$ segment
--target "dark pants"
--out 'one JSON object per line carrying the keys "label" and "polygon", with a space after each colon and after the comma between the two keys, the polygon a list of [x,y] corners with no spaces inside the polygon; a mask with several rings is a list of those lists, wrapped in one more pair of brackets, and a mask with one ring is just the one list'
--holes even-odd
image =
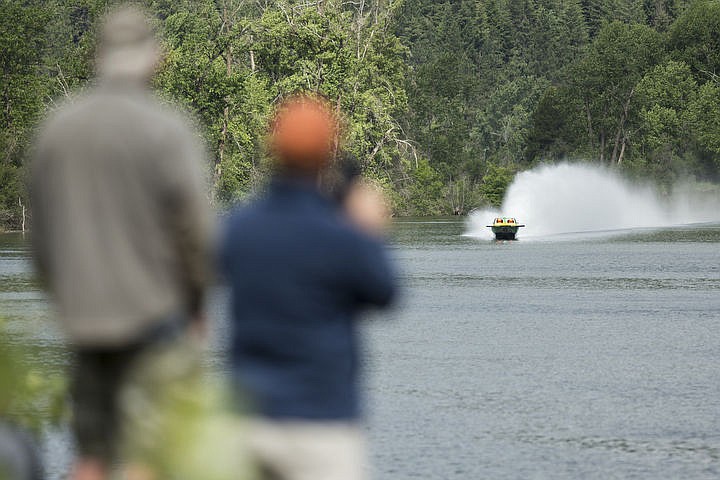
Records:
{"label": "dark pants", "polygon": [[102,460],[105,464],[111,464],[116,460],[120,426],[119,394],[142,348],[137,345],[128,348],[108,350],[82,349],[76,351],[71,390],[73,401],[73,417],[72,426],[76,437],[78,454],[82,457],[90,457]]}
{"label": "dark pants", "polygon": [[108,466],[117,462],[124,418],[120,397],[137,368],[145,368],[147,353],[176,342],[185,333],[187,322],[176,315],[143,334],[141,339],[126,346],[113,348],[79,348],[75,350],[75,363],[72,374],[71,394],[73,401],[73,415],[72,426],[77,444],[78,456],[99,459]]}

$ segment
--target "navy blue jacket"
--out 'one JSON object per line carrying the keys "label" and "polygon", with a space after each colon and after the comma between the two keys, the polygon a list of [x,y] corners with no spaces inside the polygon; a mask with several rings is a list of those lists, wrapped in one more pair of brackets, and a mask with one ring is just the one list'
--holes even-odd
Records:
{"label": "navy blue jacket", "polygon": [[382,243],[358,231],[344,220],[336,205],[319,193],[311,182],[294,179],[275,178],[265,196],[252,205],[235,211],[229,219],[220,252],[221,266],[231,287],[232,315],[231,362],[235,381],[250,398],[257,413],[274,418],[349,420],[359,416],[357,374],[358,347],[354,322],[359,311],[366,305],[384,306],[390,302],[394,293],[394,280]]}

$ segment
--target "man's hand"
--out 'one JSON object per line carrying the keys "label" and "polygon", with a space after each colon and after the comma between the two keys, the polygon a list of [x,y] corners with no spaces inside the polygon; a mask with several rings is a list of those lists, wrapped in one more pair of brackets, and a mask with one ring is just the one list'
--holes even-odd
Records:
{"label": "man's hand", "polygon": [[344,205],[348,216],[353,223],[367,233],[376,236],[381,236],[385,232],[390,220],[390,211],[387,200],[380,188],[366,181],[357,181],[351,185],[347,194]]}

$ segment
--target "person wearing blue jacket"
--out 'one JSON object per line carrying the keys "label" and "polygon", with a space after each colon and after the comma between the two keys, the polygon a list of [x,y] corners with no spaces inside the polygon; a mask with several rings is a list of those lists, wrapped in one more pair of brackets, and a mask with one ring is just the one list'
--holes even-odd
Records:
{"label": "person wearing blue jacket", "polygon": [[358,334],[355,327],[359,312],[368,306],[388,306],[396,292],[395,281],[382,241],[366,221],[353,222],[352,218],[369,218],[356,212],[348,213],[318,189],[318,175],[330,159],[336,130],[334,116],[322,101],[311,97],[297,97],[283,104],[278,111],[271,134],[271,147],[277,170],[264,196],[250,205],[233,212],[227,222],[220,253],[221,266],[231,289],[231,324],[230,355],[233,381],[240,393],[249,399],[253,415],[248,432],[250,452],[266,478],[289,480],[351,480],[364,478],[363,438],[359,424],[360,414],[358,383]]}

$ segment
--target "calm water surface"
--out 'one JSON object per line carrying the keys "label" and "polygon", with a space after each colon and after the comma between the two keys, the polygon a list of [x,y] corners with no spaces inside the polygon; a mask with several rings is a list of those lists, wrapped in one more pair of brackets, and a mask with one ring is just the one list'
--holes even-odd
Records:
{"label": "calm water surface", "polygon": [[[658,230],[635,230],[606,235],[579,235],[500,243],[466,237],[462,220],[398,220],[392,232],[392,252],[398,263],[404,294],[400,305],[388,315],[372,316],[364,325],[368,427],[375,480],[431,479],[720,478],[720,472],[720,277],[720,224]],[[66,360],[44,298],[30,277],[27,244],[17,234],[0,236],[0,309],[11,332],[46,348],[48,369],[63,369]],[[60,478],[68,442],[52,436],[45,447],[52,478]],[[219,288],[213,294],[211,317],[221,338],[225,320],[225,293]],[[214,344],[208,362],[222,369],[221,344]]]}

